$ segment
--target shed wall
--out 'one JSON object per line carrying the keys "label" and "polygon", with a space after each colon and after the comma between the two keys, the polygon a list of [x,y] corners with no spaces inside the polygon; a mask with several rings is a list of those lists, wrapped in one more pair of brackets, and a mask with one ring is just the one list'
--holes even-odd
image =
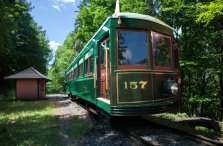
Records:
{"label": "shed wall", "polygon": [[36,80],[17,80],[16,83],[16,90],[17,98],[22,99],[27,98],[31,99],[38,98],[38,81]]}

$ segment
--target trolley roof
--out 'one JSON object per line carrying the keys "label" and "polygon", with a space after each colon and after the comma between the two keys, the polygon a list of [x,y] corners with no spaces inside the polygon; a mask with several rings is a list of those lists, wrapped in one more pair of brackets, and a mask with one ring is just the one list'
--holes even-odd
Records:
{"label": "trolley roof", "polygon": [[122,11],[118,17],[115,13],[114,15],[113,13],[112,18],[118,18],[120,16],[122,18],[130,18],[134,19],[145,20],[157,23],[167,27],[173,30],[174,30],[173,28],[164,22],[154,17],[147,15],[135,13],[123,12]]}

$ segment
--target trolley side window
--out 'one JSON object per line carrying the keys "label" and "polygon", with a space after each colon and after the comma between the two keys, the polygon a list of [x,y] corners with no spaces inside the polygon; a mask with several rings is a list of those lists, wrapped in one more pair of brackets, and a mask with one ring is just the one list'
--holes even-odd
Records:
{"label": "trolley side window", "polygon": [[73,73],[73,78],[76,79],[76,68],[74,68]]}
{"label": "trolley side window", "polygon": [[70,81],[72,76],[71,75],[71,71],[69,74],[69,79]]}
{"label": "trolley side window", "polygon": [[72,81],[73,77],[73,70],[71,70],[70,74],[70,78]]}
{"label": "trolley side window", "polygon": [[129,68],[133,68],[137,66],[139,67],[148,66],[148,46],[147,35],[147,31],[141,30],[133,30],[121,29],[117,31],[118,43],[117,45],[118,49],[118,64],[119,68],[122,68],[124,66],[128,66]]}
{"label": "trolley side window", "polygon": [[84,66],[84,72],[85,76],[89,76],[92,75],[93,69],[93,56],[92,58],[93,54],[93,48],[91,49],[86,53],[84,59],[85,57]]}
{"label": "trolley side window", "polygon": [[83,67],[84,63],[82,62],[84,62],[84,58],[81,58],[79,61],[79,68],[78,66],[79,70],[79,77],[83,77],[84,70]]}
{"label": "trolley side window", "polygon": [[66,73],[66,81],[69,81],[69,75],[70,74]]}
{"label": "trolley side window", "polygon": [[92,59],[94,59],[92,55],[89,59],[90,63],[89,62],[90,66],[90,74],[94,73],[93,72],[94,66],[93,62],[94,64],[94,60]]}
{"label": "trolley side window", "polygon": [[158,33],[152,32],[152,43],[153,51],[154,61],[154,65],[158,67],[172,67],[172,54],[171,47],[172,49],[171,38],[168,36],[166,36]]}
{"label": "trolley side window", "polygon": [[89,58],[87,58],[84,62],[84,75],[87,76],[89,72]]}
{"label": "trolley side window", "polygon": [[82,77],[82,62],[79,66],[79,77]]}

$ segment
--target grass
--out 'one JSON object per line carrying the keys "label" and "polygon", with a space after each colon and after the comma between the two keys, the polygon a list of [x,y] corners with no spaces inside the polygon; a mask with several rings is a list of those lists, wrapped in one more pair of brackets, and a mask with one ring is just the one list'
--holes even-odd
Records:
{"label": "grass", "polygon": [[200,134],[204,135],[208,135],[209,137],[213,136],[218,137],[222,137],[222,135],[221,135],[215,131],[211,129],[209,129],[205,127],[199,126],[195,126],[195,129],[194,130],[198,132]]}
{"label": "grass", "polygon": [[11,102],[7,101],[0,101],[0,137],[1,145],[19,145],[23,146],[30,145],[40,146],[45,145],[60,145],[60,141],[61,137],[59,129],[59,118],[54,115],[54,102],[45,101],[27,102],[15,101]]}
{"label": "grass", "polygon": [[11,88],[7,89],[2,89],[0,86],[0,92],[1,90],[0,95],[0,101],[5,100],[15,100],[15,89],[13,88],[12,90]]}
{"label": "grass", "polygon": [[[61,122],[58,116],[54,115],[55,109],[55,105],[56,105],[54,101],[0,101],[0,146],[8,146],[12,145],[19,146],[54,146],[63,145],[62,141],[63,135],[61,132]],[[68,118],[68,123],[62,126],[67,126],[70,132],[69,133],[74,140],[78,140],[82,136],[92,129],[93,125],[85,119],[81,119],[77,116],[73,116]]]}

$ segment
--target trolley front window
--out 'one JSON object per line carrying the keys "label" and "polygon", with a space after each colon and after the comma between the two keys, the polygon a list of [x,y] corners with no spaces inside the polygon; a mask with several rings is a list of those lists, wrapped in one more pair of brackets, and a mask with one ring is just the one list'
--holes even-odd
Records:
{"label": "trolley front window", "polygon": [[141,30],[129,30],[121,29],[117,31],[118,43],[118,64],[119,68],[121,67],[125,67],[134,68],[137,66],[142,68],[148,66],[148,54],[147,31]]}
{"label": "trolley front window", "polygon": [[172,67],[172,52],[171,50],[172,46],[171,42],[171,38],[167,36],[159,34],[159,33],[152,32],[152,41],[153,51],[154,61],[154,65],[157,67]]}

